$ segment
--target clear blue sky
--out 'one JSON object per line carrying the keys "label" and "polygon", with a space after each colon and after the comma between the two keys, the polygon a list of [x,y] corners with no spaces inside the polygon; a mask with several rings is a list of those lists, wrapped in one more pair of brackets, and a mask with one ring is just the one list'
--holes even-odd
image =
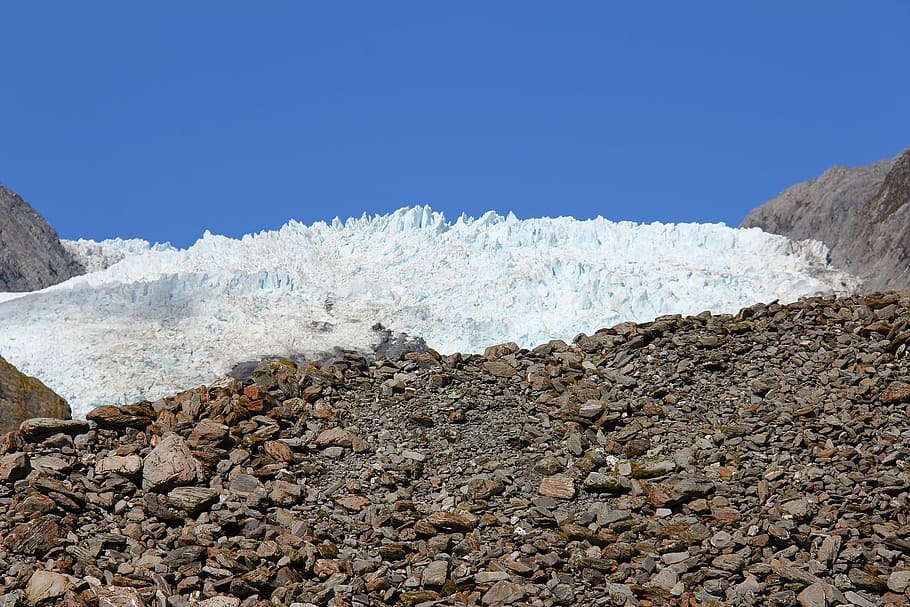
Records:
{"label": "clear blue sky", "polygon": [[454,217],[494,209],[521,217],[567,215],[641,221],[722,221],[735,226],[748,210],[797,181],[815,176],[834,163],[857,165],[895,154],[910,144],[910,7],[908,0],[830,0],[594,2],[128,2],[5,2],[0,9],[0,183],[18,191],[66,238],[140,237],[187,246],[206,229],[233,236],[278,227],[292,217],[306,222],[388,211],[405,205],[428,204]]}

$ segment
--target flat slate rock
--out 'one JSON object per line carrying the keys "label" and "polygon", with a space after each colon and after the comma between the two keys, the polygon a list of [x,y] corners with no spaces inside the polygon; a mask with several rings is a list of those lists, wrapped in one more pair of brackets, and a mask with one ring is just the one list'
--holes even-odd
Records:
{"label": "flat slate rock", "polygon": [[55,434],[62,433],[73,436],[85,433],[89,430],[89,424],[83,420],[72,420],[52,418],[33,418],[24,421],[20,424],[19,431],[25,439],[33,442],[37,442]]}

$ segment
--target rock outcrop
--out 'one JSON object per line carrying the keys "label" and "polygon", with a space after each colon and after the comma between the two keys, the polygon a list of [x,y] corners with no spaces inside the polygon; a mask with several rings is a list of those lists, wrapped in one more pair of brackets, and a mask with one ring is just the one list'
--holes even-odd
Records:
{"label": "rock outcrop", "polygon": [[29,418],[57,418],[68,419],[72,413],[66,401],[47,387],[38,379],[24,375],[0,356],[0,433],[18,427],[20,423]]}
{"label": "rock outcrop", "polygon": [[816,178],[792,186],[776,198],[750,211],[740,227],[759,227],[768,232],[784,235],[796,240],[813,239],[822,241],[829,247],[832,264],[861,278],[863,291],[910,288],[910,147],[893,159],[886,159],[864,166],[852,168],[835,166]]}
{"label": "rock outcrop", "polygon": [[85,272],[83,268],[64,247],[55,231],[27,202],[14,192],[0,185],[0,292],[17,292],[39,290]]}
{"label": "rock outcrop", "polygon": [[787,305],[757,304],[734,315],[665,316],[644,324],[625,323],[565,342],[553,341],[528,351],[506,343],[472,356],[409,353],[371,363],[356,354],[332,364],[267,361],[246,381],[229,378],[153,402],[96,408],[81,425],[32,422],[0,439],[0,604],[278,607],[418,605],[673,605],[907,605],[910,585],[910,366],[910,292],[833,300],[814,298]]}

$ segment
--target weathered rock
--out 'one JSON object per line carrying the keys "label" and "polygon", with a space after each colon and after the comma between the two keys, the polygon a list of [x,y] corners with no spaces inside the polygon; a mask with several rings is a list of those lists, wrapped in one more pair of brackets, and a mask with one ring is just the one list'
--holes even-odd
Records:
{"label": "weathered rock", "polygon": [[617,493],[628,492],[630,489],[630,484],[627,477],[608,475],[597,472],[590,472],[583,482],[583,486],[585,490],[593,492],[610,492]]}
{"label": "weathered rock", "polygon": [[502,604],[509,605],[523,600],[527,594],[522,586],[506,580],[501,580],[493,585],[482,597],[482,602],[486,605]]}
{"label": "weathered rock", "polygon": [[132,455],[122,456],[113,455],[98,460],[95,466],[96,475],[111,473],[126,477],[132,477],[138,474],[142,470],[143,462],[141,457],[137,455]]}
{"label": "weathered rock", "polygon": [[109,586],[100,588],[94,591],[98,601],[98,607],[146,607],[146,604],[135,588],[119,586]]}
{"label": "weathered rock", "polygon": [[15,527],[4,537],[2,542],[4,547],[13,554],[30,555],[41,558],[57,545],[60,538],[63,534],[63,530],[55,518],[43,517],[32,521],[23,523]]}
{"label": "weathered rock", "polygon": [[69,590],[73,588],[77,585],[78,581],[71,576],[50,571],[36,571],[30,578],[25,591],[26,597],[29,603],[35,605],[57,600]]}
{"label": "weathered rock", "polygon": [[894,592],[900,593],[905,592],[908,587],[910,587],[910,570],[902,570],[900,571],[893,571],[888,578],[887,585],[888,589]]}
{"label": "weathered rock", "polygon": [[31,469],[30,461],[28,455],[23,452],[9,453],[0,457],[0,483],[4,483],[18,480],[23,478],[28,474]]}
{"label": "weathered rock", "polygon": [[192,484],[198,479],[197,465],[184,439],[178,435],[171,433],[164,436],[159,444],[146,457],[143,463],[142,485],[145,491],[165,491],[175,486]]}
{"label": "weathered rock", "polygon": [[570,478],[554,476],[552,477],[545,477],[541,479],[538,489],[539,495],[564,499],[570,499],[574,497],[575,493],[574,480]]}
{"label": "weathered rock", "polygon": [[178,487],[167,493],[167,500],[171,505],[184,510],[193,515],[201,511],[206,509],[217,501],[220,495],[218,491],[214,489],[203,487]]}
{"label": "weathered rock", "polygon": [[131,427],[136,428],[144,428],[154,421],[154,416],[152,411],[143,407],[136,407],[131,410],[126,407],[120,407],[108,405],[103,405],[93,409],[86,414],[86,419],[95,423],[99,426],[103,428],[113,429]]}
{"label": "weathered rock", "polygon": [[27,440],[34,442],[40,441],[54,434],[61,433],[67,434],[73,436],[87,432],[90,426],[84,421],[78,420],[51,418],[32,418],[22,422],[19,428],[21,435]]}
{"label": "weathered rock", "polygon": [[472,515],[460,514],[441,512],[435,512],[429,515],[426,520],[435,528],[453,532],[464,533],[470,532],[476,525],[476,518]]}

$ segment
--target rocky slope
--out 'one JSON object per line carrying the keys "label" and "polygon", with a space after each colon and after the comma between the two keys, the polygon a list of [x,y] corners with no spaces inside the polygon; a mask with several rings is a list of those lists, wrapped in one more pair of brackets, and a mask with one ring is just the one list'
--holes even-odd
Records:
{"label": "rocky slope", "polygon": [[369,364],[355,354],[329,365],[271,361],[260,366],[247,381],[229,378],[150,403],[95,408],[86,421],[30,420],[0,439],[0,605],[290,606],[439,605],[906,605],[910,583],[910,415],[910,292],[833,300],[814,298],[791,304],[757,304],[734,315],[665,316],[644,324],[630,323],[525,350],[506,343],[473,356],[410,353]]}
{"label": "rocky slope", "polygon": [[0,356],[0,432],[5,432],[17,427],[23,420],[34,417],[49,417],[70,418],[71,410],[65,400],[48,388],[38,379],[24,375]]}
{"label": "rocky slope", "polygon": [[835,166],[817,178],[794,185],[776,198],[752,210],[742,222],[741,227],[759,227],[766,231],[787,236],[794,239],[817,239],[828,245],[832,264],[862,278],[865,291],[910,287],[910,147],[893,159],[884,159],[869,165],[853,168]]}
{"label": "rocky slope", "polygon": [[38,290],[84,273],[84,269],[62,245],[56,233],[38,213],[24,200],[14,192],[0,185],[0,292],[18,292]]}

